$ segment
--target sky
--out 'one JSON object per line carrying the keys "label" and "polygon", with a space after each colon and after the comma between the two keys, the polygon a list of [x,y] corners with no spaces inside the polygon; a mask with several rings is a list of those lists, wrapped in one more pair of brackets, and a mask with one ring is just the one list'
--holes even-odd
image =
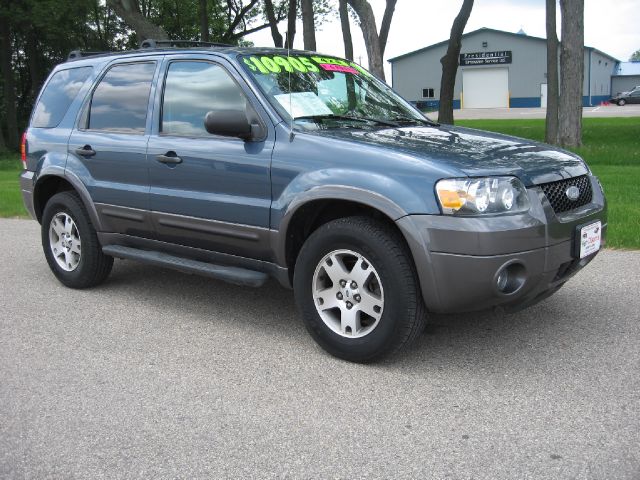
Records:
{"label": "sky", "polygon": [[[462,4],[462,0],[398,0],[391,27],[385,54],[385,60],[388,82],[390,78],[390,66],[386,60],[448,39],[452,23]],[[585,0],[585,45],[596,48],[622,61],[627,61],[633,52],[640,49],[640,29],[637,22],[640,17],[640,0]],[[469,32],[484,27],[517,33],[522,28],[528,35],[546,37],[545,24],[545,0],[476,0],[465,30]],[[337,11],[335,16],[319,27],[316,33],[317,50],[323,53],[344,56],[344,49]],[[355,60],[367,67],[368,63],[363,39],[359,26],[352,21],[352,30]],[[269,28],[246,37],[257,46],[273,46]],[[373,8],[378,26],[383,16],[386,0],[369,0]],[[299,21],[294,45],[297,49],[302,47],[302,26]],[[281,33],[286,30],[286,21],[280,24]],[[558,8],[558,35],[560,36],[560,16]]]}

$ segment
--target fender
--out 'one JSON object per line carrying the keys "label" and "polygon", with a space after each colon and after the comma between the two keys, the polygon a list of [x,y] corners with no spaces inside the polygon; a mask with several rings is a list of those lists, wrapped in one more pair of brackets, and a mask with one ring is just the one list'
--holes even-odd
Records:
{"label": "fender", "polygon": [[80,197],[88,213],[92,223],[98,232],[102,230],[102,226],[94,204],[86,187],[76,175],[69,171],[58,165],[51,165],[45,167],[39,171],[36,179],[34,179],[34,201],[39,187],[43,182],[52,177],[59,177],[71,184]]}
{"label": "fender", "polygon": [[272,203],[271,229],[282,230],[284,220],[289,217],[301,206],[309,201],[323,199],[351,200],[380,210],[393,220],[397,219],[409,213],[429,213],[430,209],[427,201],[407,186],[396,179],[378,172],[340,167],[329,167],[300,174],[291,180]]}
{"label": "fender", "polygon": [[[437,294],[436,279],[433,272],[430,254],[427,247],[428,241],[428,233],[417,225],[413,216],[394,201],[374,191],[352,186],[340,185],[324,185],[312,188],[299,194],[288,204],[280,222],[278,230],[271,230],[272,236],[272,246],[276,262],[279,266],[286,266],[286,249],[287,233],[291,220],[299,209],[310,202],[317,200],[326,200],[335,199],[352,201],[374,208],[384,214],[395,223],[407,243],[413,261],[416,266],[416,270],[421,291],[426,304],[433,308],[440,305],[440,299]],[[425,220],[430,216],[422,214],[421,219]]]}
{"label": "fender", "polygon": [[[272,210],[272,225],[277,227],[273,229],[272,246],[276,262],[280,265],[286,265],[286,246],[287,232],[292,219],[300,208],[309,203],[318,200],[344,200],[362,204],[375,209],[387,216],[390,220],[394,221],[407,215],[407,211],[396,202],[376,191],[358,186],[328,184],[315,186],[294,195],[288,195],[284,191],[279,201],[274,203]],[[410,194],[402,186],[396,185],[396,192],[400,194]],[[286,190],[290,192],[297,189],[293,184],[298,182],[292,182]],[[279,209],[278,206],[284,203],[283,208]],[[389,178],[388,185],[393,181]]]}

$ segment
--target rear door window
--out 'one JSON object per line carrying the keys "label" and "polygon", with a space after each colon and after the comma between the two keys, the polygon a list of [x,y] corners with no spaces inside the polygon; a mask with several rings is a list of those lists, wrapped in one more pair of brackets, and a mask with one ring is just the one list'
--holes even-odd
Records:
{"label": "rear door window", "polygon": [[38,128],[52,128],[57,126],[62,120],[74,99],[92,71],[92,67],[81,67],[58,71],[51,77],[38,101],[35,108],[31,126]]}
{"label": "rear door window", "polygon": [[155,62],[140,63],[122,64],[113,66],[104,76],[94,91],[90,105],[87,128],[93,130],[101,130],[116,131],[128,133],[144,133],[145,129],[152,80],[157,66]]}

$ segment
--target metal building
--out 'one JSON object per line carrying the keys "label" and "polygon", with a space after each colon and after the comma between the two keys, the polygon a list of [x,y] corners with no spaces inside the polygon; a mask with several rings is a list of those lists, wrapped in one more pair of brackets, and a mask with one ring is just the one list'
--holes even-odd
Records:
{"label": "metal building", "polygon": [[[546,71],[546,39],[527,35],[522,31],[514,33],[487,28],[482,28],[463,35],[454,94],[454,108],[545,107],[547,86]],[[448,40],[391,59],[393,88],[408,100],[422,107],[438,108],[442,68],[440,62],[447,50]],[[583,102],[585,106],[596,105],[610,98],[612,77],[619,63],[617,59],[592,47],[584,47],[584,69]]]}
{"label": "metal building", "polygon": [[612,79],[612,86],[611,90],[612,94],[629,91],[640,85],[640,62],[636,61],[637,62],[621,62],[616,70]]}

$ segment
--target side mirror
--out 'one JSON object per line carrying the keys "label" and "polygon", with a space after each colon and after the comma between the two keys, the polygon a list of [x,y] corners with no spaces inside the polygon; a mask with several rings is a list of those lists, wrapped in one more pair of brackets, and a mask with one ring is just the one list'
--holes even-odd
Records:
{"label": "side mirror", "polygon": [[246,141],[251,141],[263,138],[263,128],[258,122],[254,123],[249,120],[246,112],[241,110],[220,110],[218,111],[211,111],[206,114],[204,121],[205,128],[208,133],[217,135],[240,138]]}

